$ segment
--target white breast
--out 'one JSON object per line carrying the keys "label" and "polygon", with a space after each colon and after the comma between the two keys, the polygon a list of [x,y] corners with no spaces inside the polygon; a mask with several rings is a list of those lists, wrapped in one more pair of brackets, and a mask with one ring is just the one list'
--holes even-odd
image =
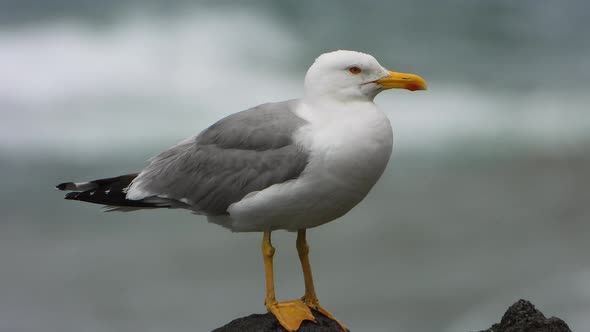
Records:
{"label": "white breast", "polygon": [[[345,214],[363,199],[377,181],[385,169],[391,153],[392,143],[392,132],[389,120],[371,101],[325,110],[321,113],[313,111],[302,104],[297,114],[307,120],[310,124],[300,129],[296,135],[296,140],[302,147],[311,152],[309,162],[304,172],[298,179],[275,185],[247,197],[229,207],[229,220],[223,220],[223,225],[235,231],[255,231],[281,229],[294,230],[314,227],[333,220]],[[210,221],[221,223],[215,220]]]}
{"label": "white breast", "polygon": [[334,182],[338,186],[365,195],[380,177],[390,157],[392,145],[392,131],[390,123],[386,116],[376,108],[376,104],[366,102],[351,105],[346,109],[340,109],[311,118],[311,126],[299,134],[303,145],[312,151],[309,167],[309,175]]}

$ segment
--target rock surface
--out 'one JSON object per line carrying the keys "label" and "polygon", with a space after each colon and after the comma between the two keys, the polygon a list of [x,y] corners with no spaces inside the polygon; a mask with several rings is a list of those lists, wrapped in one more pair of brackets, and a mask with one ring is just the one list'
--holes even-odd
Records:
{"label": "rock surface", "polygon": [[[272,314],[267,313],[265,314],[255,314],[245,317],[236,319],[224,326],[216,329],[212,332],[286,332],[286,331]],[[298,332],[343,332],[339,325],[334,321],[326,317],[320,313],[312,309],[312,312],[316,319],[316,322],[306,321],[303,322]]]}
{"label": "rock surface", "polygon": [[506,312],[503,316],[500,323],[495,324],[488,329],[480,332],[571,332],[567,324],[561,319],[554,317],[546,318],[531,302],[521,299],[508,308]]}
{"label": "rock surface", "polygon": [[[488,329],[479,332],[571,332],[568,326],[563,320],[553,317],[547,318],[528,301],[524,300],[520,300],[509,307],[499,323],[495,324]],[[273,315],[268,314],[255,314],[245,317],[236,319],[224,326],[214,330],[213,332],[287,332],[280,325]],[[298,332],[342,332],[342,330],[336,322],[329,319],[316,311],[312,311],[316,318],[316,322],[306,321],[302,324]]]}

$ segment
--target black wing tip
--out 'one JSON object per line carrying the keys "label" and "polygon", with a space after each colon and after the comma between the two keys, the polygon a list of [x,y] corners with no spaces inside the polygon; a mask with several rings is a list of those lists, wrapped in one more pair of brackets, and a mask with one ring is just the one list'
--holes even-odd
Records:
{"label": "black wing tip", "polygon": [[69,192],[71,193],[67,193],[64,197],[64,199],[69,200],[76,200],[78,197],[80,193],[81,192]]}
{"label": "black wing tip", "polygon": [[55,189],[63,191],[64,190],[66,190],[69,186],[73,186],[74,184],[71,182],[64,182],[66,183],[61,183],[55,186]]}

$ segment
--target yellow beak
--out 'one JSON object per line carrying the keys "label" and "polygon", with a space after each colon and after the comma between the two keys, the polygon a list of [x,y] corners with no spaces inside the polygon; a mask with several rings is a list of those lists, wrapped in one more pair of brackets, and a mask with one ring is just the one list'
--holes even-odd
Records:
{"label": "yellow beak", "polygon": [[388,70],[389,76],[384,77],[372,82],[381,85],[385,89],[399,88],[406,89],[411,91],[422,90],[427,90],[427,84],[425,80],[419,76],[414,74],[393,72]]}

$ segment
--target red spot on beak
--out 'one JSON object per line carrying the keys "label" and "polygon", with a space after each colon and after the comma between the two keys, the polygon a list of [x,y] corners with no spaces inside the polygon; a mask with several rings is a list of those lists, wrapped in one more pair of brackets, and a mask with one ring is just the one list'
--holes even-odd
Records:
{"label": "red spot on beak", "polygon": [[423,89],[419,84],[413,83],[409,83],[404,87],[408,90],[413,91],[421,90]]}

